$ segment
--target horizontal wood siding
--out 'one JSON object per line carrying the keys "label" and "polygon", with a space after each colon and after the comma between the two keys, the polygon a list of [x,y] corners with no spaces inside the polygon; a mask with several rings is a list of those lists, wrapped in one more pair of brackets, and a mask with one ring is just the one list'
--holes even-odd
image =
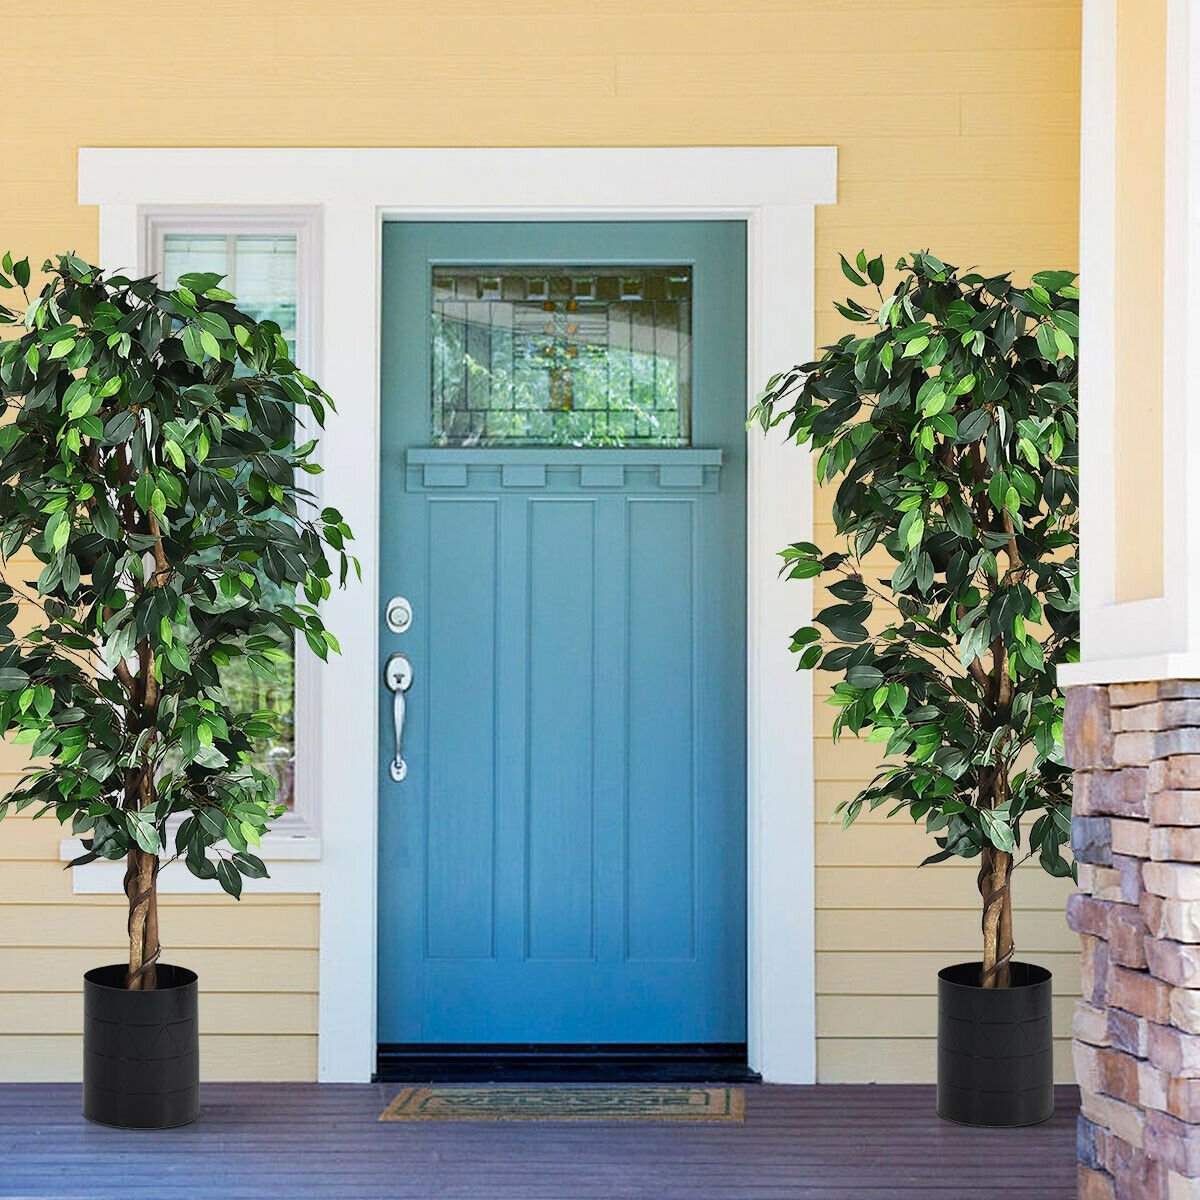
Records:
{"label": "horizontal wood siding", "polygon": [[[54,46],[55,85],[38,93],[35,119],[9,122],[0,217],[4,246],[39,258],[66,248],[96,255],[96,215],[75,204],[78,146],[251,145],[274,146],[835,144],[839,151],[839,204],[817,211],[817,337],[825,343],[843,332],[829,305],[848,290],[835,254],[864,247],[891,260],[911,248],[928,246],[951,261],[1030,272],[1077,263],[1079,0],[519,0],[446,0],[441,4],[355,0],[298,12],[282,0],[214,0],[188,13],[186,38],[171,7],[119,2],[49,8],[29,0],[10,0],[4,12],[5,45],[13,62],[38,62]],[[970,867],[914,868],[928,848],[920,832],[869,824],[843,835],[827,823],[833,807],[871,776],[877,747],[828,740],[828,716],[819,715],[811,762],[817,781],[818,1064],[822,1080],[923,1079],[930,1077],[933,979],[938,965],[973,955],[977,901]],[[235,1077],[237,1038],[247,1032],[271,1035],[262,1075],[292,1078],[313,1072],[317,972],[315,900],[281,897],[231,904],[200,897],[164,913],[164,938],[174,958],[201,965],[213,1006],[206,1010],[207,1069]],[[120,909],[106,898],[74,897],[56,859],[58,834],[0,826],[0,1038],[31,1037],[29,997],[47,995],[44,1059],[66,1074],[76,1052],[62,1026],[75,1010],[59,1007],[83,967],[119,944]],[[1068,889],[1025,868],[1018,879],[1016,937],[1020,954],[1055,966],[1061,1001],[1074,989],[1073,939],[1059,920]],[[0,1041],[0,1077],[28,1074],[39,1057]],[[818,541],[830,538],[828,498],[817,493]],[[0,756],[0,773],[19,763],[11,753]]]}
{"label": "horizontal wood siding", "polygon": [[[201,981],[201,1066],[204,1080],[314,1080],[317,1048],[318,902],[316,896],[247,896],[238,903],[220,894],[162,898],[161,921],[165,960],[197,970]],[[62,832],[52,820],[19,816],[0,823],[0,1079],[45,1082],[76,1080],[80,1074],[82,1013],[81,976],[89,967],[124,959],[125,906],[121,896],[75,896],[57,855]],[[0,746],[7,766],[16,753],[12,748]],[[9,771],[0,786],[11,787],[15,777]]]}

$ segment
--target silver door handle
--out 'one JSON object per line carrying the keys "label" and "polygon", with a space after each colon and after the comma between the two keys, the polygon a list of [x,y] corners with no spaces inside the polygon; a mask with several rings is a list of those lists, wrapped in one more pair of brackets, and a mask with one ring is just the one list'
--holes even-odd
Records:
{"label": "silver door handle", "polygon": [[397,652],[390,655],[385,664],[384,675],[385,684],[393,694],[394,754],[389,764],[389,775],[394,782],[402,782],[407,776],[407,765],[402,755],[403,736],[406,714],[406,703],[405,694],[411,686],[413,678],[413,667],[405,654]]}

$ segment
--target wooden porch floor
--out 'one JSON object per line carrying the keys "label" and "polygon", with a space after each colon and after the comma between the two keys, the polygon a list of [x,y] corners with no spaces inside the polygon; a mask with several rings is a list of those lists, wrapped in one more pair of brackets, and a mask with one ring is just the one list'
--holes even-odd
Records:
{"label": "wooden porch floor", "polygon": [[1006,1131],[977,1130],[941,1122],[933,1111],[933,1088],[918,1086],[748,1086],[745,1125],[656,1126],[402,1123],[379,1124],[376,1118],[399,1085],[227,1085],[204,1086],[200,1121],[181,1130],[136,1134],[90,1125],[79,1116],[79,1088],[71,1085],[0,1085],[0,1196],[5,1200],[133,1200],[140,1196],[160,1200],[382,1200],[386,1197],[421,1200],[716,1200],[917,1200],[1069,1200],[1075,1197],[1074,1130],[1078,1093],[1060,1087],[1056,1116],[1042,1126]]}

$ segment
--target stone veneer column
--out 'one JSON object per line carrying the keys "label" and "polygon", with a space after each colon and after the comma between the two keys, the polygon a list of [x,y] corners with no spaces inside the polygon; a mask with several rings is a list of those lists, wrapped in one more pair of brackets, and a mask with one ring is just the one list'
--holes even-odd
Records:
{"label": "stone veneer column", "polygon": [[1081,889],[1068,900],[1067,920],[1082,942],[1082,995],[1074,1019],[1074,1057],[1083,1106],[1078,1125],[1079,1197],[1088,1200],[1200,1200],[1200,680],[1071,687],[1067,691],[1065,734],[1068,762],[1075,769],[1072,838]]}

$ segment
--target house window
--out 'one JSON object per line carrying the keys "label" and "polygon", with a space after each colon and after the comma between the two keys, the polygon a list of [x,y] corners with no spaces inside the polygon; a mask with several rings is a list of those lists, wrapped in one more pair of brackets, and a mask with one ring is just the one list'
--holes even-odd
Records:
{"label": "house window", "polygon": [[[220,228],[212,218],[197,218],[193,225],[184,217],[174,216],[150,222],[150,269],[158,274],[162,287],[173,288],[182,274],[199,271],[217,272],[225,277],[223,286],[235,295],[238,308],[258,320],[271,320],[278,325],[294,360],[305,369],[311,369],[302,331],[305,315],[304,228],[262,228],[259,221]],[[275,777],[278,798],[289,811],[275,826],[284,832],[311,833],[316,832],[315,805],[307,793],[316,752],[315,714],[304,710],[307,650],[298,657],[295,646],[279,635],[282,646],[291,654],[288,662],[277,665],[275,677],[266,681],[251,670],[246,659],[234,659],[220,674],[233,705],[245,711],[269,709],[277,713],[273,735],[258,744],[256,765]]]}

